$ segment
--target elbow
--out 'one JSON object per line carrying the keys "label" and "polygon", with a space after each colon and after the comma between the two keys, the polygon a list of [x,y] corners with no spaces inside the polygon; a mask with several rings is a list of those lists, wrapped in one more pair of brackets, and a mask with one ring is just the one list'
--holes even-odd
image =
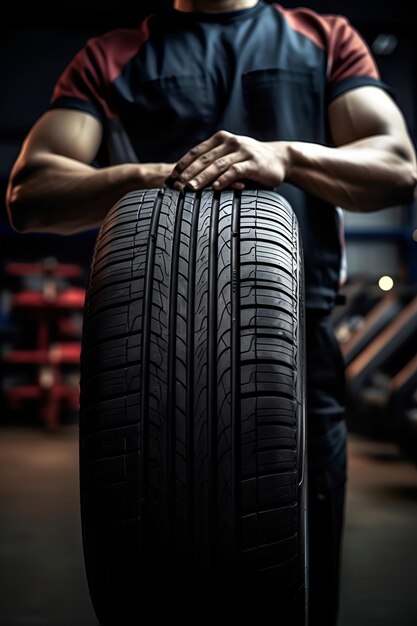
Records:
{"label": "elbow", "polygon": [[352,203],[351,210],[358,212],[372,212],[387,208],[406,206],[414,203],[417,199],[417,169],[414,163],[410,162],[403,163],[391,172],[391,176],[387,176],[385,184],[381,184],[376,186],[371,193],[367,192],[359,201]]}
{"label": "elbow", "polygon": [[18,233],[27,233],[32,232],[33,226],[28,216],[30,215],[30,209],[21,185],[15,185],[12,180],[9,184],[6,194],[6,206],[8,218],[11,227]]}
{"label": "elbow", "polygon": [[397,193],[396,204],[403,205],[412,204],[417,198],[417,168],[415,163],[408,162],[402,169],[401,174],[399,177],[399,183],[396,191]]}
{"label": "elbow", "polygon": [[391,158],[386,165],[387,166],[383,175],[377,178],[372,197],[368,207],[363,208],[364,211],[370,211],[394,207],[406,206],[414,203],[417,198],[417,165],[416,156],[413,150],[406,149],[402,146],[397,146],[395,151],[391,152]]}
{"label": "elbow", "polygon": [[411,204],[417,199],[417,165],[416,154],[412,149],[397,148],[397,162],[396,167],[393,168],[393,172],[396,172],[396,184],[393,184],[393,201],[390,205],[406,205]]}
{"label": "elbow", "polygon": [[20,206],[20,202],[18,189],[14,185],[12,180],[7,188],[6,197],[6,208],[9,222],[11,227],[17,232],[22,233],[26,232],[24,221],[21,219],[22,213]]}
{"label": "elbow", "polygon": [[410,180],[408,188],[408,193],[410,198],[409,203],[414,203],[417,199],[417,167],[413,167],[411,173]]}
{"label": "elbow", "polygon": [[10,225],[16,232],[25,234],[39,231],[42,226],[42,219],[43,213],[41,208],[44,203],[42,200],[42,185],[39,184],[38,175],[39,166],[35,162],[29,163],[20,158],[15,164],[10,174],[6,192],[5,202],[8,218]]}

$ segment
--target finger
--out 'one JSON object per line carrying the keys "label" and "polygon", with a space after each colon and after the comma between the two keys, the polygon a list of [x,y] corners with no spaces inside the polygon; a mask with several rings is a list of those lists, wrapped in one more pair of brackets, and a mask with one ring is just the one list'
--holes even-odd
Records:
{"label": "finger", "polygon": [[197,159],[203,154],[208,152],[217,146],[222,143],[222,141],[220,133],[215,133],[217,134],[213,135],[208,139],[195,146],[184,155],[179,160],[175,166],[171,174],[171,178],[177,178],[191,163]]}
{"label": "finger", "polygon": [[[213,187],[217,190],[219,190],[236,185],[243,189],[245,186],[241,180],[251,178],[253,170],[251,161],[248,160],[244,161],[241,160],[234,163],[213,182]],[[243,188],[239,186],[243,184]]]}
{"label": "finger", "polygon": [[164,182],[167,187],[170,188],[174,189],[175,179],[173,179],[171,175],[167,177]]}
{"label": "finger", "polygon": [[245,188],[245,183],[241,182],[236,182],[232,184],[229,186],[233,189],[238,190],[244,190]]}
{"label": "finger", "polygon": [[205,153],[204,153],[181,172],[176,180],[185,186],[190,181],[194,179],[202,172],[212,166],[216,168],[218,172],[222,172],[227,166],[223,159],[231,150],[224,144],[222,144]]}
{"label": "finger", "polygon": [[[238,169],[238,164],[243,161],[244,155],[240,152],[235,152],[221,157],[213,163],[200,172],[186,183],[191,189],[201,189],[211,184],[215,181],[218,180],[223,173],[230,170]],[[241,176],[236,175],[237,176],[231,181],[234,182]]]}

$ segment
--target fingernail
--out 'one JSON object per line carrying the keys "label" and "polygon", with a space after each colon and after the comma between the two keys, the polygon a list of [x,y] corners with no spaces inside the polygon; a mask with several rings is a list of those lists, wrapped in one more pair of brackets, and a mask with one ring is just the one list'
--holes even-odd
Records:
{"label": "fingernail", "polygon": [[184,184],[178,181],[175,181],[173,186],[175,187],[173,188],[179,191],[182,191],[184,188]]}
{"label": "fingernail", "polygon": [[197,186],[197,181],[193,179],[194,180],[189,181],[188,183],[188,187],[192,188],[190,189],[195,189]]}

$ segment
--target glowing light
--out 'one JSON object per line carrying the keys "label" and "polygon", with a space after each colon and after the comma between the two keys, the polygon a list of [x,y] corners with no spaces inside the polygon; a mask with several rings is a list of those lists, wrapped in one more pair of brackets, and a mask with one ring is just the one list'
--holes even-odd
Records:
{"label": "glowing light", "polygon": [[394,284],[394,283],[393,279],[389,276],[383,276],[379,279],[378,284],[381,290],[385,291],[389,291],[393,288]]}
{"label": "glowing light", "polygon": [[397,47],[398,43],[398,39],[395,35],[388,33],[379,33],[372,44],[372,49],[375,54],[382,55],[389,55],[393,53]]}

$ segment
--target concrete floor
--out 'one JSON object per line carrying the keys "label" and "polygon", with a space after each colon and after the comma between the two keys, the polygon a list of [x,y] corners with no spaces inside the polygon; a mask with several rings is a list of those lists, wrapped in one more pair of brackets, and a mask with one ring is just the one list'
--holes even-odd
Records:
{"label": "concrete floor", "polygon": [[342,590],[342,601],[340,626],[417,626],[417,466],[400,455],[396,446],[351,435],[349,445],[349,479],[345,533]]}
{"label": "concrete floor", "polygon": [[[68,425],[52,436],[39,428],[1,427],[0,432],[0,626],[98,626],[91,606],[84,574],[81,544],[78,493],[78,434],[76,425]],[[345,535],[340,626],[417,626],[417,468],[399,455],[396,446],[378,443],[351,434],[349,442],[350,472]]]}

